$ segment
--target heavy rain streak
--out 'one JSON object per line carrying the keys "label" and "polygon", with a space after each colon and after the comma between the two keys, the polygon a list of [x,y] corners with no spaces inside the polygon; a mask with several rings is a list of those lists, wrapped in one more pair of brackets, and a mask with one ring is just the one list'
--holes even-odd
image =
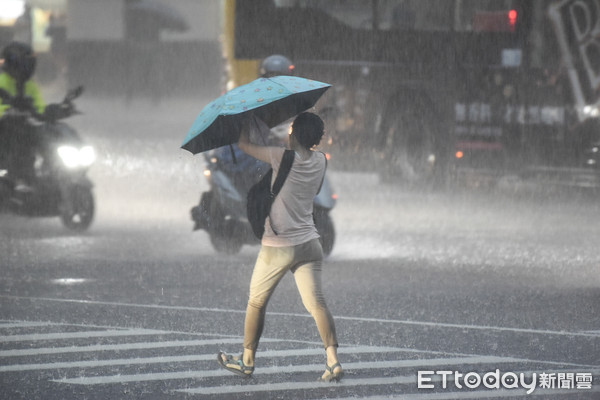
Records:
{"label": "heavy rain streak", "polygon": [[[212,398],[293,399],[299,398],[436,399],[521,398],[533,393],[549,399],[594,399],[600,391],[600,223],[600,118],[599,73],[600,1],[441,0],[1,0],[0,11],[0,259],[0,399]],[[322,266],[314,271],[335,324],[332,335],[310,300],[321,295],[319,284],[306,290],[299,247],[281,247],[279,210],[270,213],[262,245],[254,234],[246,210],[247,191],[269,170],[269,164],[247,155],[246,132],[254,145],[295,149],[291,170],[271,210],[302,201],[285,186],[307,184],[309,175],[293,175],[306,163],[291,121],[304,110],[320,116],[325,134],[309,157],[326,157],[326,169],[308,219],[323,252]],[[246,370],[251,314],[260,267],[274,262],[289,248],[296,258],[270,298],[252,370]],[[331,363],[331,347],[337,348],[344,378]],[[219,352],[244,356],[242,361],[224,360]],[[273,172],[285,167],[276,159]]]}

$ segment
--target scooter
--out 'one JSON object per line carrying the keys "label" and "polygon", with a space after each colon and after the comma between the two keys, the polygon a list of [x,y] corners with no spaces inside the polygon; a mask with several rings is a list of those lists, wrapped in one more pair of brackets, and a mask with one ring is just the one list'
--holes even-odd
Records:
{"label": "scooter", "polygon": [[[46,115],[39,115],[32,107],[16,106],[6,112],[0,121],[0,140],[5,141],[7,135],[24,135],[32,145],[31,152],[31,160],[33,164],[33,179],[25,185],[19,182],[14,171],[14,165],[8,161],[12,154],[0,154],[0,211],[31,217],[50,217],[59,216],[66,228],[76,231],[84,231],[91,225],[95,210],[95,203],[92,191],[93,185],[86,173],[95,160],[94,148],[85,144],[75,130],[68,125]],[[48,106],[64,110],[58,118],[64,118],[77,113],[72,102],[83,93],[83,88],[79,87],[68,92],[62,103]],[[14,102],[16,97],[12,97],[6,91],[0,90],[0,96],[5,104],[27,104],[27,102]]]}
{"label": "scooter", "polygon": [[[194,230],[205,230],[209,235],[211,243],[218,253],[235,254],[239,252],[244,244],[255,245],[261,243],[255,236],[246,215],[246,195],[250,186],[259,181],[269,168],[268,164],[252,159],[251,164],[243,165],[233,170],[231,159],[228,155],[229,149],[223,148],[209,152],[205,154],[207,165],[204,173],[210,185],[210,190],[201,194],[199,205],[191,208],[191,217],[195,224]],[[334,193],[329,180],[326,175],[320,191],[315,198],[313,216],[316,228],[319,233],[324,255],[330,255],[335,241],[335,229],[330,213],[335,205],[337,197]],[[235,154],[232,148],[231,155]]]}

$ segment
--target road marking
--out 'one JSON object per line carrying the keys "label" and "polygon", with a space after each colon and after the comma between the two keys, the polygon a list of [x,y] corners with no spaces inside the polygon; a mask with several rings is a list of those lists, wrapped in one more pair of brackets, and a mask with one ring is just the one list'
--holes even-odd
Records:
{"label": "road marking", "polygon": [[[18,335],[0,336],[0,340],[16,342],[31,340],[55,340],[77,338],[85,338],[109,336],[162,335],[170,335],[174,334],[204,336],[217,336],[221,339],[211,339],[217,344],[238,343],[244,339],[238,336],[187,332],[124,328],[111,326],[73,324],[44,322],[39,322],[43,326],[75,326],[87,328],[97,328],[97,331],[34,334],[30,335]],[[60,347],[54,348],[38,348],[16,349],[0,351],[0,356],[7,357],[25,355],[71,353],[82,351],[127,350],[132,343],[123,344]],[[391,351],[398,351],[424,354],[447,355],[469,357],[480,357],[481,355],[474,354],[402,348],[393,347]],[[591,365],[543,360],[517,359],[523,362],[586,368],[596,368],[596,365]],[[146,342],[148,347],[144,344],[140,344],[141,348],[178,347],[179,341],[166,342]],[[311,341],[263,338],[263,342],[289,342],[320,346],[321,342],[311,342]],[[15,324],[29,323],[27,321],[20,321]],[[37,325],[38,322],[30,322]],[[135,350],[135,344],[131,348]]]}
{"label": "road marking", "polygon": [[[327,386],[322,383],[316,382],[284,382],[278,383],[229,385],[180,389],[175,391],[193,394],[205,394],[203,395],[216,394],[251,393],[269,391],[283,391],[315,389],[326,388]],[[352,379],[354,378],[345,378],[340,382],[335,385],[335,387],[343,387],[366,386],[383,385],[387,386],[394,385],[418,384],[416,374],[411,376],[364,378]],[[493,389],[489,391],[482,391],[482,393],[496,393],[496,391],[505,391],[502,396],[523,395],[527,395],[524,388],[512,390],[502,389]],[[432,393],[427,395],[448,395],[457,397],[446,397],[451,399],[460,399],[465,398],[464,394],[471,393],[466,389],[465,392]],[[572,394],[582,394],[589,393],[590,390],[577,389],[570,389],[565,392]],[[430,378],[429,383],[442,381],[441,377],[436,375]],[[520,371],[515,373],[531,374],[537,371]],[[585,371],[596,375],[600,373],[600,369],[591,371]],[[591,390],[592,392],[599,392],[600,388],[596,387]],[[573,372],[571,371],[561,370],[563,371],[545,371],[548,372]],[[552,393],[553,389],[548,391]],[[404,399],[401,395],[399,398]]]}
{"label": "road marking", "polygon": [[585,331],[581,332],[583,333],[596,336],[600,336],[600,330],[591,330],[589,331]]}
{"label": "road marking", "polygon": [[[592,393],[600,392],[600,389],[594,388],[590,390],[560,389],[537,389],[529,395],[524,390],[512,389],[502,389],[475,391],[451,392],[421,393],[413,394],[395,395],[360,397],[361,400],[452,400],[477,399],[507,397],[513,398],[516,397],[542,396],[557,396]],[[336,398],[336,400],[357,400],[357,397],[345,397],[343,398]]]}
{"label": "road marking", "polygon": [[[591,337],[598,337],[598,333],[560,331],[520,328],[464,324],[458,324],[435,322],[407,320],[399,320],[361,317],[335,316],[335,320],[346,320],[359,322],[380,323],[409,325],[448,328],[452,328],[466,330],[478,330],[522,333],[543,335],[566,336]],[[0,298],[5,298],[19,300],[72,303],[124,307],[186,311],[245,314],[246,310],[238,310],[214,308],[179,306],[173,306],[146,304],[139,304],[68,299],[47,298],[12,296],[0,295]],[[280,316],[304,318],[313,318],[308,314],[269,312],[270,316]]]}
{"label": "road marking", "polygon": [[[88,385],[96,384],[119,383],[161,380],[184,379],[192,378],[196,379],[226,376],[231,376],[231,372],[221,369],[215,370],[204,370],[141,374],[85,377],[59,379],[54,382]],[[413,367],[426,367],[446,365],[470,365],[490,363],[504,363],[517,362],[518,360],[507,358],[489,356],[491,357],[471,357],[403,360],[391,361],[356,362],[344,363],[345,370],[374,369],[402,368]],[[303,372],[318,372],[324,369],[323,364],[305,364],[307,365],[275,366],[260,368],[256,371],[261,375]],[[214,360],[216,366],[216,356],[212,356]]]}
{"label": "road marking", "polygon": [[34,341],[70,339],[83,338],[106,337],[131,336],[146,335],[162,335],[167,334],[170,332],[157,330],[143,329],[125,329],[123,330],[93,331],[48,333],[17,335],[0,336],[0,342]]}
{"label": "road marking", "polygon": [[[216,360],[216,351],[215,354],[189,355],[183,356],[149,357],[121,359],[114,359],[66,362],[30,364],[19,364],[4,366],[0,366],[0,372],[8,372],[55,369],[82,368],[90,368],[107,366],[173,363],[199,361]],[[322,355],[324,351],[321,347],[312,349],[304,349],[276,350],[261,352],[261,355],[268,357],[281,357],[311,355]],[[364,346],[343,348],[343,352],[348,352],[349,354],[368,353],[382,353],[397,352],[401,350],[395,348]],[[342,353],[342,347],[339,352]]]}
{"label": "road marking", "polygon": [[[284,391],[314,389],[325,389],[329,385],[316,381],[312,382],[293,382],[271,383],[252,385],[225,385],[209,387],[201,387],[176,390],[182,392],[190,394],[200,394],[204,395],[219,394],[248,393],[270,391]],[[334,387],[348,387],[361,386],[384,385],[388,386],[393,385],[403,385],[416,383],[416,376],[401,376],[397,377],[389,377],[349,379],[344,379]],[[437,379],[432,378],[432,382]]]}
{"label": "road marking", "polygon": [[0,324],[0,329],[17,328],[36,327],[47,326],[51,326],[55,324],[53,324],[49,322],[41,322],[17,321],[19,322],[11,321],[1,321]]}
{"label": "road marking", "polygon": [[[116,344],[78,346],[61,347],[51,348],[38,348],[16,349],[0,351],[0,357],[13,357],[33,355],[42,355],[68,353],[75,353],[109,351],[121,351],[150,349],[180,347],[193,347],[210,345],[243,343],[242,338],[219,338],[221,339],[201,340],[182,340],[155,342],[141,342]],[[267,339],[261,339],[261,342],[284,342],[279,339]]]}
{"label": "road marking", "polygon": [[[79,385],[119,384],[123,383],[190,379],[197,382],[201,379],[220,378],[217,382],[231,382],[237,384],[206,387],[185,387],[175,391],[192,394],[208,394],[233,395],[237,393],[255,393],[267,391],[327,390],[327,385],[316,382],[316,376],[325,368],[322,363],[291,365],[285,358],[323,355],[321,343],[264,338],[264,342],[285,343],[291,342],[302,343],[308,347],[262,351],[261,356],[267,358],[282,358],[277,366],[258,367],[257,375],[265,378],[261,384],[246,384],[254,381],[236,381],[224,380],[232,374],[216,366],[216,352],[209,354],[192,354],[164,357],[144,357],[48,363],[4,365],[0,367],[0,372],[10,372],[80,368],[110,367],[195,362],[214,363],[214,368],[207,370],[185,370],[173,373],[174,365],[152,368],[169,371],[125,375],[93,376],[81,376],[52,380],[57,383]],[[569,367],[588,368],[584,371],[597,375],[600,371],[597,366],[592,366],[497,356],[487,356],[391,347],[361,346],[342,346],[338,349],[341,355],[376,354],[400,354],[396,358],[403,357],[402,353],[415,354],[422,357],[427,354],[434,358],[405,359],[382,361],[360,361],[343,363],[347,372],[346,379],[338,385],[328,387],[366,387],[380,385],[414,385],[407,391],[415,391],[417,378],[415,368],[436,370],[437,367],[479,365],[483,368],[495,368],[502,363],[506,369],[511,365],[537,369],[536,364]],[[51,333],[0,336],[0,340],[34,342],[52,339],[93,338],[97,337],[141,335],[181,335],[182,339],[195,336],[208,337],[200,340],[176,340],[61,347],[55,348],[45,347],[36,349],[24,344],[22,349],[0,350],[0,357],[27,356],[47,354],[75,353],[130,350],[134,351],[161,348],[192,346],[213,346],[221,344],[241,344],[243,338],[229,335],[225,336],[180,332],[131,328],[89,326],[74,324],[55,324],[46,322],[2,321],[0,326],[12,325],[16,327],[35,326],[77,326],[87,330],[79,332]],[[370,400],[387,399],[441,400],[516,397],[525,396],[525,390],[471,390],[459,392],[450,385],[448,392],[429,392],[421,390],[411,395],[382,396],[365,398]],[[593,390],[536,390],[531,395],[559,396],[567,394],[578,394],[597,393],[600,389],[594,386]],[[314,373],[315,381],[265,383],[285,374],[291,374],[288,380],[294,378],[294,373]],[[373,375],[382,370],[398,374],[403,367],[411,376],[373,376],[365,379],[365,375]],[[210,368],[210,364],[204,364],[196,368]],[[438,377],[433,376],[434,383],[442,380]],[[562,368],[559,372],[572,372]],[[111,372],[120,372],[112,367]],[[538,371],[527,371],[527,375]],[[185,349],[186,353],[195,349]]]}

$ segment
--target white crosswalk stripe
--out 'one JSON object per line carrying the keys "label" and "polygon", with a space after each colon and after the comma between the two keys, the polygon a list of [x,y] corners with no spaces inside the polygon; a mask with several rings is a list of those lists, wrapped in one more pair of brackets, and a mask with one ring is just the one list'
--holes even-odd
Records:
{"label": "white crosswalk stripe", "polygon": [[[302,390],[318,388],[323,383],[314,382],[292,382],[272,383],[253,385],[237,385],[189,388],[178,390],[189,394],[200,394],[204,395],[228,393],[233,394],[260,392],[285,391],[294,390]],[[339,383],[339,387],[373,386],[383,386],[406,385],[410,384],[416,386],[417,382],[416,376],[412,375],[408,376],[361,378],[346,379]],[[448,393],[429,393],[418,398],[429,399],[431,395],[440,396],[435,398],[451,398],[461,399],[466,397],[464,395],[471,392]],[[528,395],[524,389],[516,390],[502,390],[503,396],[515,396]],[[475,398],[498,397],[496,391],[479,391],[480,397],[469,397]],[[442,377],[432,378],[432,382],[442,382]],[[572,391],[559,391],[562,395],[574,392]],[[544,391],[546,396],[552,395],[553,391]],[[600,390],[594,390],[594,392],[600,392]],[[486,395],[480,395],[484,393],[489,393]]]}
{"label": "white crosswalk stripe", "polygon": [[600,336],[600,330],[590,330],[592,331],[587,331],[581,332],[584,334],[591,335]]}
{"label": "white crosswalk stripe", "polygon": [[40,322],[18,321],[0,321],[0,329],[20,328],[35,327],[49,326],[53,324],[52,323],[46,322]]}
{"label": "white crosswalk stripe", "polygon": [[[171,363],[216,360],[216,350],[214,354],[191,355],[179,356],[141,357],[137,358],[114,359],[87,361],[81,361],[59,362],[35,364],[19,364],[7,366],[0,366],[0,372],[6,372],[39,370],[77,368],[92,368],[106,366],[133,365],[141,365]],[[323,353],[323,349],[314,349],[294,350],[272,351],[267,351],[260,354],[266,357],[294,356],[303,355],[318,355]],[[377,353],[399,351],[399,349],[389,348],[359,347],[350,348],[352,354],[367,353]],[[241,346],[241,339],[237,341]]]}
{"label": "white crosswalk stripe", "polygon": [[70,332],[46,333],[19,335],[0,336],[0,343],[4,342],[27,341],[56,340],[83,338],[93,338],[106,337],[127,336],[154,335],[160,335],[166,333],[166,332],[152,330],[138,329],[132,329],[130,330],[120,330],[98,331]]}
{"label": "white crosswalk stripe", "polygon": [[[511,361],[513,359],[497,357],[460,357],[454,358],[408,360],[365,362],[356,362],[344,363],[345,369],[383,369],[420,366],[427,367],[450,365],[474,364],[494,362],[498,363]],[[58,380],[58,382],[77,384],[95,384],[174,379],[182,379],[181,371],[174,373],[146,374],[138,374],[125,376],[85,377]],[[223,376],[231,376],[230,372],[223,370],[214,371],[188,371],[184,373],[186,378],[201,378]],[[317,373],[323,368],[323,364],[307,364],[303,365],[286,366],[284,371],[288,373],[303,372],[313,372]],[[282,367],[278,366],[260,368],[260,375],[277,374],[282,373]],[[345,353],[352,354],[367,352],[366,348],[349,347],[340,349],[340,355]],[[322,354],[322,349],[309,349],[312,351],[293,350],[294,355],[318,354],[314,350]],[[288,352],[267,351],[261,356],[268,357],[279,357]],[[390,349],[370,348],[370,353],[397,351],[399,350]],[[213,354],[210,359],[217,359]]]}
{"label": "white crosswalk stripe", "polygon": [[[32,355],[72,353],[96,352],[107,351],[116,351],[135,350],[167,348],[184,347],[201,346],[223,344],[234,344],[240,342],[239,338],[234,339],[226,338],[206,340],[181,340],[171,341],[149,342],[143,342],[116,344],[61,347],[38,348],[28,349],[19,349],[0,351],[0,357],[12,357]],[[262,342],[272,342],[268,338]]]}
{"label": "white crosswalk stripe", "polygon": [[[261,397],[266,392],[280,392],[285,398],[320,398],[319,393],[332,387],[315,380],[324,369],[324,351],[319,343],[289,341],[267,338],[261,340],[260,360],[269,360],[267,365],[257,365],[256,379],[245,380],[217,367],[216,354],[221,346],[242,348],[242,337],[223,337],[148,329],[56,324],[48,322],[0,321],[0,374],[25,374],[62,385],[75,385],[82,388],[125,384],[158,385],[170,382],[168,391],[172,394],[201,397],[207,395],[229,398],[241,395]],[[526,394],[524,389],[469,390],[425,391],[417,389],[417,370],[442,371],[492,371],[499,368],[505,371],[523,372],[527,376],[544,368],[553,373],[584,372],[597,377],[600,373],[598,366],[570,364],[505,357],[449,353],[385,346],[341,346],[339,351],[347,377],[334,388],[338,399],[357,399],[356,389],[376,388],[375,394],[390,389],[390,394],[361,397],[368,400],[391,399],[438,400],[453,399],[519,397]],[[539,389],[531,394],[560,399],[566,394],[600,392],[597,384],[586,392],[582,389]],[[440,388],[441,377],[435,374],[430,382],[437,382]],[[333,397],[329,390],[327,397]]]}
{"label": "white crosswalk stripe", "polygon": [[[503,389],[497,390],[481,390],[453,392],[433,393],[422,393],[410,394],[362,397],[361,400],[455,400],[486,399],[509,398],[513,399],[519,397],[528,398],[534,396],[543,396],[546,398],[554,398],[561,400],[563,397],[575,393],[570,389],[540,389],[528,394],[525,391],[517,392],[515,390]],[[335,400],[356,400],[356,397],[339,397]],[[596,393],[600,390],[593,390],[588,393]]]}

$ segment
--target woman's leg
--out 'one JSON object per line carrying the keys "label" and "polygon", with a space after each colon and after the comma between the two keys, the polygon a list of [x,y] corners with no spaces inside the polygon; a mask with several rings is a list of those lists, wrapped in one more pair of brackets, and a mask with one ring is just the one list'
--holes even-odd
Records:
{"label": "woman's leg", "polygon": [[280,248],[263,246],[258,256],[253,272],[250,284],[250,291],[245,320],[244,345],[244,353],[243,360],[246,365],[254,365],[255,353],[263,330],[266,310],[268,302],[275,288],[290,267],[294,252],[294,247],[284,247]]}
{"label": "woman's leg", "polygon": [[302,245],[296,246],[297,255],[295,259],[296,263],[293,270],[296,283],[300,293],[304,306],[314,318],[318,329],[326,349],[331,346],[337,347],[338,346],[334,322],[326,304],[323,294],[321,280],[322,252],[320,244],[318,240],[314,240]]}
{"label": "woman's leg", "polygon": [[[297,253],[296,261],[301,260],[294,270],[294,276],[304,305],[309,312],[314,318],[321,337],[325,346],[327,355],[327,365],[332,366],[338,363],[337,350],[338,344],[334,320],[327,306],[323,295],[321,279],[322,255],[322,250],[319,242],[316,240],[297,247]],[[341,370],[341,366],[337,366],[332,372],[339,373]]]}

